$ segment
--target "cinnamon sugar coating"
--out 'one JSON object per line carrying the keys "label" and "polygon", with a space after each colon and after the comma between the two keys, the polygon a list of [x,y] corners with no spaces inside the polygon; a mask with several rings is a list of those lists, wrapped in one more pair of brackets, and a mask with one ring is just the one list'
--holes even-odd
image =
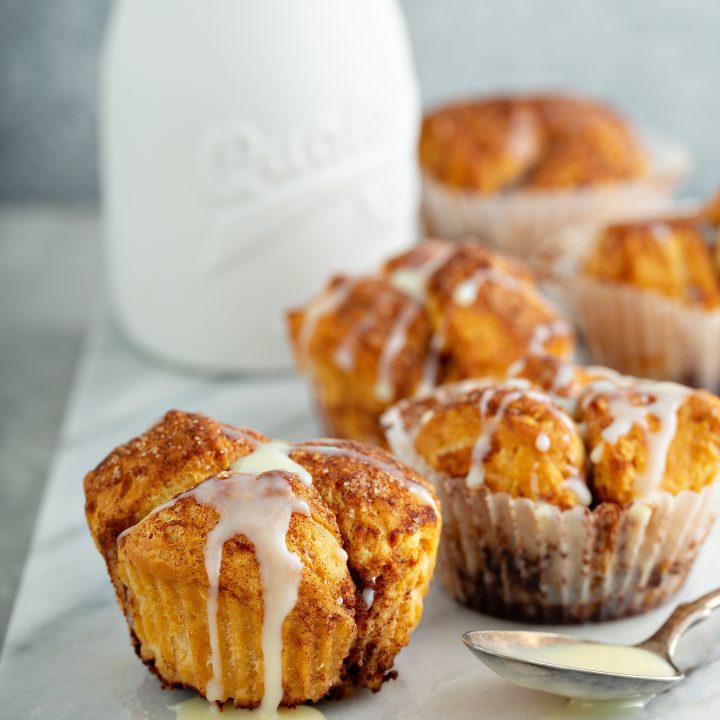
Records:
{"label": "cinnamon sugar coating", "polygon": [[713,309],[720,306],[720,275],[717,268],[701,222],[695,217],[673,217],[630,221],[609,226],[601,233],[585,262],[583,270],[587,275],[606,281],[627,284],[641,289],[653,291],[687,304]]}
{"label": "cinnamon sugar coating", "polygon": [[639,178],[647,174],[648,164],[644,150],[634,136],[628,124],[613,110],[599,102],[577,97],[558,95],[518,96],[485,98],[452,104],[429,113],[424,119],[419,146],[420,163],[426,173],[448,186],[484,193],[521,189],[540,190],[568,189]]}
{"label": "cinnamon sugar coating", "polygon": [[[286,547],[300,559],[302,570],[297,602],[283,623],[283,704],[290,706],[330,695],[343,696],[359,685],[377,690],[391,672],[395,655],[407,642],[422,613],[422,602],[433,572],[440,531],[439,503],[432,487],[418,474],[381,449],[344,441],[311,441],[287,445],[288,457],[311,474],[312,484],[304,485],[300,476],[285,470],[274,471],[287,482],[293,496],[307,504],[309,516],[293,512],[286,538]],[[203,416],[173,410],[151,429],[117,449],[85,477],[86,513],[93,538],[106,561],[138,654],[168,686],[192,687],[205,694],[211,677],[208,614],[208,580],[204,554],[208,536],[220,518],[217,509],[199,503],[192,494],[172,499],[210,480],[232,477],[233,463],[270,440],[256,431],[225,425]],[[263,624],[263,584],[254,545],[240,533],[224,544],[218,591],[218,626],[223,685],[238,707],[257,707],[263,696],[262,628]]]}

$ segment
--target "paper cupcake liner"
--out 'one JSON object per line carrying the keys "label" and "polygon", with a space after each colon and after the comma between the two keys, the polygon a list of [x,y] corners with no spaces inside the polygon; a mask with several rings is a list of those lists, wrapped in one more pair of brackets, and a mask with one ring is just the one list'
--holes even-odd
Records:
{"label": "paper cupcake liner", "polygon": [[680,589],[720,509],[720,489],[717,482],[699,492],[685,491],[675,496],[664,492],[626,506],[605,502],[591,510],[581,505],[565,510],[549,504],[490,491],[486,486],[468,488],[466,478],[454,478],[434,471],[414,452],[411,435],[404,429],[396,406],[383,419],[390,445],[400,459],[416,467],[436,486],[443,508],[443,527],[438,560],[438,573],[444,588],[459,602],[486,613],[511,619],[542,623],[576,623],[619,618],[644,612],[664,602]]}
{"label": "paper cupcake liner", "polygon": [[720,354],[720,312],[693,308],[653,292],[618,283],[611,283],[580,275],[563,279],[553,287],[553,294],[563,307],[577,322],[595,362],[611,367],[626,374],[677,381],[714,390],[720,389],[720,364],[716,361]]}
{"label": "paper cupcake liner", "polygon": [[440,546],[439,575],[445,589],[460,602],[488,614],[534,622],[571,623],[607,620],[644,612],[664,602],[681,588],[699,549],[717,517],[718,493],[715,485],[701,492],[686,491],[676,496],[661,492],[653,500],[637,501],[627,506],[604,503],[589,511],[585,506],[564,510],[555,506],[493,492],[484,487],[469,489],[464,478],[435,478],[445,513],[445,534]]}
{"label": "paper cupcake liner", "polygon": [[562,230],[571,227],[596,228],[615,221],[648,216],[669,208],[675,187],[688,171],[690,163],[687,152],[662,140],[653,144],[656,170],[652,177],[573,190],[542,191],[520,190],[484,196],[472,191],[451,188],[424,173],[422,183],[423,191],[422,208],[423,218],[429,234],[446,238],[458,238],[470,235],[477,237],[479,241],[505,253],[520,257],[533,266],[543,268],[569,253],[576,257],[583,249],[568,245]]}

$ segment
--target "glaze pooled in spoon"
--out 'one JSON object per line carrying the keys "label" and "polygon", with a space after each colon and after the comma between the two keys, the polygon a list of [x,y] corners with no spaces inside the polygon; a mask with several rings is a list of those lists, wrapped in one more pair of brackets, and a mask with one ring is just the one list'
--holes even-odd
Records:
{"label": "glaze pooled in spoon", "polygon": [[566,643],[562,642],[519,649],[512,654],[527,660],[535,661],[571,668],[625,675],[637,675],[657,677],[671,677],[677,675],[677,671],[666,661],[655,653],[637,647],[591,642]]}

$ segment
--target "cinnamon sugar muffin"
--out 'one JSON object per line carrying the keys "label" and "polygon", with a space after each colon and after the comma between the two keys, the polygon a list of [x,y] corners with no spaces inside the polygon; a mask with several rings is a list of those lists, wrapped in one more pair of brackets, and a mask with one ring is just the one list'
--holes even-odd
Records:
{"label": "cinnamon sugar muffin", "polygon": [[419,157],[424,180],[423,209],[429,232],[451,238],[472,234],[494,247],[544,265],[567,251],[561,231],[570,226],[596,227],[613,220],[641,216],[667,207],[673,186],[686,169],[687,159],[680,150],[664,154],[662,162],[653,156],[628,123],[616,111],[599,102],[566,94],[494,96],[450,104],[431,112],[424,118],[419,145]]}
{"label": "cinnamon sugar muffin", "polygon": [[92,535],[106,562],[138,656],[168,685],[194,688],[213,703],[231,699],[239,707],[261,707],[266,712],[327,696],[348,694],[355,684],[377,690],[391,671],[394,659],[421,618],[423,599],[432,575],[440,530],[439,502],[433,490],[419,475],[382,450],[347,441],[330,440],[289,443],[272,441],[256,431],[224,425],[204,416],[172,411],[145,433],[116,449],[85,478],[86,512]]}
{"label": "cinnamon sugar muffin", "polygon": [[613,224],[590,236],[589,252],[580,264],[579,270],[557,277],[558,292],[577,321],[596,360],[625,372],[657,378],[680,381],[713,389],[720,387],[720,369],[715,361],[720,350],[720,265],[718,261],[717,229],[712,223],[714,209],[712,203],[698,213],[679,216],[659,216],[654,218]]}
{"label": "cinnamon sugar muffin", "polygon": [[289,314],[289,330],[298,366],[310,378],[319,410],[329,434],[383,444],[384,438],[377,419],[393,401],[445,382],[503,372],[507,367],[530,351],[568,357],[574,352],[573,328],[541,297],[530,274],[521,264],[473,244],[431,241],[389,260],[376,276],[353,279],[336,277],[322,293]]}
{"label": "cinnamon sugar muffin", "polygon": [[514,370],[544,377],[547,391],[523,377],[470,380],[441,387],[422,397],[402,400],[382,418],[392,450],[433,482],[444,505],[444,524],[438,572],[445,589],[460,602],[490,614],[536,622],[581,622],[614,618],[643,612],[663,602],[680,588],[719,511],[718,475],[720,470],[720,398],[672,383],[660,383],[621,376],[601,368],[583,369],[568,363],[553,363],[558,377],[552,377],[553,359],[530,360]]}

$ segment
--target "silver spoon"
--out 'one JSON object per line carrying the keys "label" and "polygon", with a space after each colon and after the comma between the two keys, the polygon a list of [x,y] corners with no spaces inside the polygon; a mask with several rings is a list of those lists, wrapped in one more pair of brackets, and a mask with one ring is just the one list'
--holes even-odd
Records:
{"label": "silver spoon", "polygon": [[648,697],[667,691],[684,678],[685,674],[674,665],[673,658],[679,641],[687,630],[710,615],[720,604],[720,589],[716,589],[692,602],[679,605],[657,632],[645,641],[633,646],[654,653],[670,665],[675,674],[669,676],[631,675],[564,666],[525,656],[522,651],[549,645],[570,644],[604,644],[560,634],[528,631],[474,631],[463,634],[462,641],[479,659],[500,676],[518,685],[570,698],[589,700],[617,700]]}

